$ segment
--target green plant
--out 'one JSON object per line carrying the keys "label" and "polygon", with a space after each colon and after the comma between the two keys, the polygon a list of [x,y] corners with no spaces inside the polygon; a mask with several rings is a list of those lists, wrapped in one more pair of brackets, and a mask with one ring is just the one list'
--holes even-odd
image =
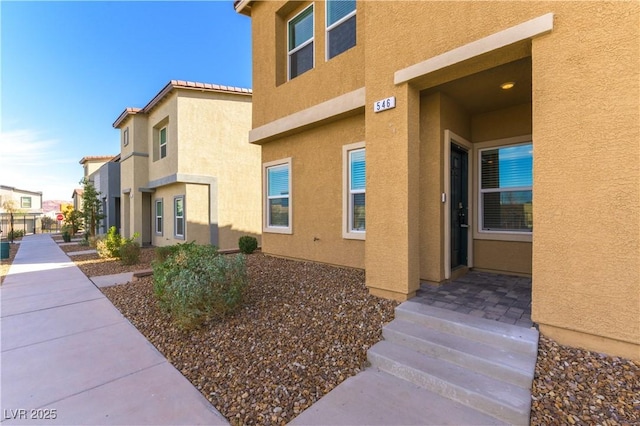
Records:
{"label": "green plant", "polygon": [[133,241],[126,241],[119,249],[119,254],[122,264],[127,265],[133,265],[138,263],[140,258],[141,250],[140,243]]}
{"label": "green plant", "polygon": [[258,242],[256,238],[251,236],[243,236],[239,238],[239,248],[242,253],[247,254],[251,254],[256,250],[258,246]]}
{"label": "green plant", "polygon": [[[116,227],[113,226],[109,228],[108,232],[104,238],[101,238],[96,241],[96,249],[100,257],[105,258],[120,258],[120,249],[124,244],[131,243],[139,236],[138,233],[134,233],[133,238],[123,238],[117,231]],[[92,239],[89,236],[89,241]]]}
{"label": "green plant", "polygon": [[63,241],[69,243],[67,242],[71,242],[71,235],[68,230],[64,230],[62,234]]}
{"label": "green plant", "polygon": [[155,248],[155,261],[160,263],[165,261],[168,257],[176,253],[181,250],[180,246],[184,244],[175,244],[177,245],[161,246]]}
{"label": "green plant", "polygon": [[25,233],[24,230],[18,230],[15,229],[10,231],[9,230],[8,237],[11,241],[12,240],[19,238],[24,237]]}
{"label": "green plant", "polygon": [[171,313],[178,326],[183,329],[190,329],[200,326],[203,322],[213,319],[220,318],[233,312],[241,305],[247,283],[247,279],[245,259],[244,255],[228,256],[220,255],[215,247],[188,243],[174,246],[173,251],[162,261],[153,261],[154,281],[154,292],[162,308]]}

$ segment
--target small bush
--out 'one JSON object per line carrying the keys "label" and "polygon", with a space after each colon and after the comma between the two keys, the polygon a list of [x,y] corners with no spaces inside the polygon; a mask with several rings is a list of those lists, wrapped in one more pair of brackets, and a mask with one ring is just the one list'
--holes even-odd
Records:
{"label": "small bush", "polygon": [[250,254],[254,252],[257,248],[258,247],[258,243],[256,238],[251,236],[242,236],[239,240],[239,248],[242,253],[246,254]]}
{"label": "small bush", "polygon": [[180,250],[181,243],[176,245],[164,246],[160,246],[155,248],[155,260],[160,263],[165,261],[168,257],[174,254]]}
{"label": "small bush", "polygon": [[175,246],[165,260],[153,262],[154,292],[162,308],[171,313],[178,326],[183,329],[190,329],[200,326],[203,322],[213,319],[220,318],[233,312],[241,305],[247,283],[247,279],[245,259],[244,255],[230,256],[220,255],[215,247],[188,243]]}
{"label": "small bush", "polygon": [[14,240],[19,238],[24,237],[25,233],[24,230],[16,230],[14,229],[13,231],[9,231],[8,236],[8,237],[10,240]]}
{"label": "small bush", "polygon": [[120,248],[125,244],[134,242],[134,239],[139,236],[135,232],[132,238],[123,238],[118,233],[115,226],[110,227],[106,236],[97,240],[95,244],[98,255],[102,258],[120,258]]}
{"label": "small bush", "polygon": [[69,243],[67,242],[71,242],[71,235],[68,231],[64,231],[62,234],[63,241]]}
{"label": "small bush", "polygon": [[139,263],[141,252],[141,248],[139,243],[134,241],[126,241],[119,249],[119,256],[123,265],[133,265]]}

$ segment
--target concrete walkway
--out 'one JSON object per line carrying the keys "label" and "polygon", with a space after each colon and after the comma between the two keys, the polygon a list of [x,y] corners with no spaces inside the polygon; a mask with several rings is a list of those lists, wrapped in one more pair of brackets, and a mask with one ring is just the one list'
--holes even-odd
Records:
{"label": "concrete walkway", "polygon": [[228,424],[225,418],[130,324],[98,289],[69,259],[49,235],[29,235],[24,238],[9,273],[0,289],[0,307],[1,349],[0,356],[2,424],[97,424]]}

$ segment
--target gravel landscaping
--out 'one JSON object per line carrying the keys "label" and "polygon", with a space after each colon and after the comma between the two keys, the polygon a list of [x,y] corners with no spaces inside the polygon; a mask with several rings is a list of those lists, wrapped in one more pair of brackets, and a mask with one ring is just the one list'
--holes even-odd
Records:
{"label": "gravel landscaping", "polygon": [[[151,268],[151,263],[155,256],[155,252],[154,248],[142,248],[139,263],[132,265],[123,265],[119,259],[113,258],[110,259],[100,258],[97,253],[81,255],[74,255],[71,258],[84,274],[89,277],[116,274],[127,272],[134,272]],[[74,249],[65,250],[65,252],[88,250],[92,248],[86,246],[63,246],[60,248],[74,247]]]}
{"label": "gravel landscaping", "polygon": [[[369,296],[364,284],[364,273],[360,271],[270,257],[259,253],[247,257],[250,282],[246,306],[235,315],[192,332],[179,331],[171,322],[170,317],[158,309],[152,290],[152,277],[122,286],[101,289],[121,311],[203,394],[224,415],[234,424],[285,424],[344,380],[362,370],[366,357],[366,349],[380,339],[382,326],[393,319],[394,303]],[[582,425],[640,425],[640,363],[561,345],[541,335],[532,396],[531,425],[577,424]]]}
{"label": "gravel landscaping", "polygon": [[[5,278],[8,273],[12,263],[16,255],[19,248],[19,243],[14,243],[9,245],[9,258],[5,259],[0,259],[0,284],[2,284]],[[3,242],[7,242],[4,239]]]}
{"label": "gravel landscaping", "polygon": [[285,424],[347,378],[361,371],[366,360],[366,350],[381,339],[381,327],[393,319],[394,302],[370,296],[364,284],[364,275],[362,271],[253,254],[247,260],[250,282],[245,306],[236,314],[222,321],[205,324],[204,328],[191,332],[182,332],[172,325],[170,318],[158,308],[153,295],[151,277],[130,284],[102,289],[106,295],[121,311],[165,356],[179,370],[193,383],[214,406],[234,424]]}

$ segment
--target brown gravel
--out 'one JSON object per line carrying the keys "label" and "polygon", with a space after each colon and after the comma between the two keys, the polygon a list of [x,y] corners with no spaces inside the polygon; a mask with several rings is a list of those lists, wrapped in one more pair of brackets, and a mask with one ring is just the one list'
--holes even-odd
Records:
{"label": "brown gravel", "polygon": [[10,244],[9,253],[9,259],[0,259],[0,284],[3,283],[5,278],[8,273],[12,263],[16,255],[19,248],[19,244],[13,243],[15,244]]}
{"label": "brown gravel", "polygon": [[[151,268],[151,262],[155,257],[155,253],[154,248],[141,248],[140,263],[133,265],[123,265],[119,259],[104,259],[99,257],[97,253],[71,256],[71,258],[77,266],[81,269],[83,273],[89,277],[139,271]],[[71,250],[74,251],[87,250],[91,248],[85,246],[81,246],[81,250]]]}
{"label": "brown gravel", "polygon": [[76,243],[75,244],[65,245],[63,245],[59,244],[59,248],[66,253],[89,250],[93,249],[95,249],[87,245],[83,245]]}
{"label": "brown gravel", "polygon": [[561,345],[541,335],[532,396],[531,424],[538,425],[574,424],[579,425],[640,425],[640,363]]}
{"label": "brown gravel", "polygon": [[159,310],[152,293],[152,278],[147,278],[135,283],[103,289],[104,293],[121,311],[202,393],[224,415],[234,424],[285,424],[344,380],[360,371],[366,359],[366,350],[381,338],[381,327],[393,319],[394,302],[370,296],[364,284],[364,272],[356,270],[282,259],[253,253],[247,261],[250,280],[246,305],[241,311],[223,321],[210,323],[193,332],[182,332],[172,325],[169,317]]}
{"label": "brown gravel", "polygon": [[[366,359],[366,349],[380,339],[382,326],[393,319],[394,303],[369,296],[364,285],[364,272],[255,254],[248,257],[250,283],[247,305],[236,315],[189,333],[180,331],[172,325],[170,317],[158,309],[152,291],[152,278],[146,278],[136,283],[102,289],[104,293],[122,312],[203,394],[224,415],[234,424],[285,424],[344,380],[360,371]],[[541,334],[532,395],[531,425],[640,425],[640,363],[561,345]],[[85,263],[85,269],[99,272],[97,263]]]}

